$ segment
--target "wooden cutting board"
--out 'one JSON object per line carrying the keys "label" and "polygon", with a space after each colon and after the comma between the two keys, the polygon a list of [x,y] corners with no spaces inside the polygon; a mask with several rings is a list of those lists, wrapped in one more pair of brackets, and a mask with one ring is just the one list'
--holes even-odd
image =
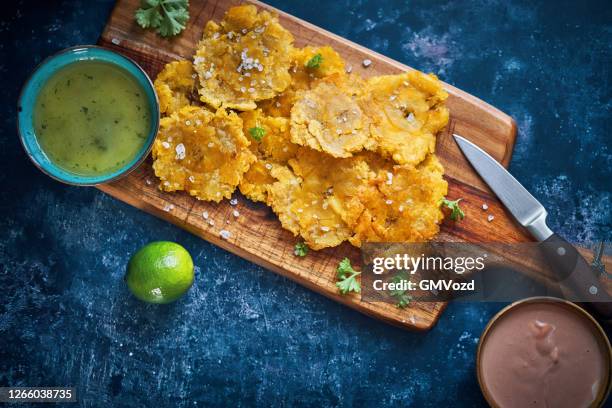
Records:
{"label": "wooden cutting board", "polygon": [[[219,204],[201,202],[183,193],[163,193],[157,189],[157,182],[149,160],[128,176],[117,182],[98,187],[103,191],[134,206],[173,223],[227,250],[295,281],[315,291],[366,314],[395,325],[418,330],[429,330],[436,322],[445,307],[445,303],[412,302],[405,310],[389,304],[361,302],[359,295],[340,296],[335,285],[335,270],[338,263],[345,256],[358,265],[360,261],[359,250],[347,244],[321,251],[311,251],[306,258],[293,256],[293,248],[297,239],[281,227],[276,217],[266,206],[253,203],[236,193],[238,204],[233,206],[226,200]],[[467,216],[461,223],[445,222],[437,239],[441,241],[506,242],[525,242],[531,240],[504,210],[501,205],[470,167],[451,137],[452,132],[459,133],[482,147],[505,166],[509,164],[515,139],[516,125],[512,118],[480,100],[450,85],[444,84],[450,95],[447,104],[451,114],[449,125],[438,137],[437,152],[446,170],[450,198],[463,197],[462,205]],[[134,21],[134,12],[139,6],[140,0],[119,0],[116,5],[98,43],[135,59],[153,79],[167,62],[192,56],[205,24],[210,19],[220,20],[227,9],[242,2],[230,0],[190,0],[190,23],[182,34],[171,40],[162,39],[152,32],[141,29]],[[315,45],[332,45],[355,71],[363,76],[399,73],[411,68],[275,9],[280,16],[281,24],[294,34],[296,46]],[[223,228],[232,234],[228,240],[221,239],[219,233]],[[272,11],[270,6],[254,1],[247,2]],[[365,69],[361,63],[366,58],[372,60],[372,65]],[[495,216],[494,222],[487,222],[487,213]],[[485,213],[481,208],[486,202],[490,209]],[[209,215],[208,221],[201,215],[206,211]],[[238,218],[233,215],[233,210],[239,211]]]}

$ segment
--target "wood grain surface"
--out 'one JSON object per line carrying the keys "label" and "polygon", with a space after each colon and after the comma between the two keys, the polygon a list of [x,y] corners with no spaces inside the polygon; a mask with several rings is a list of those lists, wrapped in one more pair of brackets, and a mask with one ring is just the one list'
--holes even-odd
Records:
{"label": "wood grain surface", "polygon": [[[226,200],[218,204],[199,201],[183,193],[163,193],[156,188],[158,183],[153,171],[149,159],[135,171],[115,183],[98,186],[101,190],[136,207],[175,224],[231,252],[271,270],[363,313],[404,328],[426,331],[434,325],[445,307],[445,303],[412,302],[405,310],[390,304],[363,302],[358,295],[340,296],[335,285],[335,269],[342,257],[349,257],[355,264],[360,262],[359,250],[347,244],[320,251],[311,251],[307,257],[301,258],[292,255],[296,238],[282,228],[275,215],[264,205],[252,203],[236,192],[237,205],[233,206]],[[516,125],[512,118],[480,100],[450,85],[444,84],[450,95],[447,104],[451,114],[449,125],[438,137],[437,152],[445,168],[450,198],[460,197],[467,217],[460,223],[445,221],[437,240],[453,242],[528,242],[532,239],[514,221],[471,168],[450,135],[457,132],[479,145],[505,166],[509,164],[515,139]],[[191,18],[185,32],[168,41],[137,26],[134,21],[134,12],[139,6],[140,0],[118,0],[99,42],[103,46],[114,49],[138,62],[153,79],[167,62],[177,59],[191,58],[206,22],[211,19],[220,20],[229,7],[245,2],[229,0],[190,0]],[[399,73],[411,68],[275,9],[279,15],[281,23],[294,35],[296,46],[315,45],[332,45],[355,71],[363,76]],[[518,253],[514,259],[517,265],[537,277],[547,280],[539,264],[522,259]],[[227,240],[221,239],[219,233],[223,228],[232,234]],[[366,57],[374,62],[365,69],[362,62]],[[259,2],[245,1],[266,9],[273,9]],[[487,221],[487,214],[495,215],[494,222]],[[482,209],[482,203],[487,203],[489,210],[485,213]],[[233,210],[238,210],[239,217],[232,216]],[[201,215],[205,212],[209,214],[208,221]]]}

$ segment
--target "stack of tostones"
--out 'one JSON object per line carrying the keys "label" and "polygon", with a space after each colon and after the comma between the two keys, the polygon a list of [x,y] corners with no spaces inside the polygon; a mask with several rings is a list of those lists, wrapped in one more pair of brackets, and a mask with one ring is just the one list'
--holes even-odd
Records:
{"label": "stack of tostones", "polygon": [[448,123],[448,111],[444,105],[447,95],[437,77],[414,71],[365,79],[347,73],[343,59],[330,46],[294,48],[292,35],[281,26],[276,15],[249,5],[231,8],[220,23],[210,21],[206,26],[193,61],[176,61],[167,65],[155,80],[162,116],[160,130],[153,148],[154,169],[164,191],[186,191],[200,200],[217,201],[230,197],[237,187],[249,199],[266,203],[278,216],[283,227],[302,238],[313,249],[332,247],[347,241],[358,247],[364,242],[420,242],[429,240],[437,233],[443,216],[439,204],[448,191],[442,167],[434,153],[436,136]]}

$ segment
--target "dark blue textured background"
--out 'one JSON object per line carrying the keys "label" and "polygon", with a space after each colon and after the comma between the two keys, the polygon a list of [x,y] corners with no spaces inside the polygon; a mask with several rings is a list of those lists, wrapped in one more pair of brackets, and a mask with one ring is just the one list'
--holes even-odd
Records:
{"label": "dark blue textured background", "polygon": [[[306,405],[311,406],[484,406],[474,373],[474,357],[478,336],[498,305],[451,304],[433,330],[427,334],[408,333],[363,316],[92,189],[61,185],[40,174],[23,154],[15,131],[16,101],[22,83],[40,59],[66,46],[96,42],[112,7],[112,1],[20,1],[4,5],[0,21],[0,93],[2,112],[0,143],[0,289],[0,386],[76,385],[82,406]],[[442,79],[493,104],[516,118],[520,129],[511,170],[549,209],[551,226],[571,240],[611,239],[611,134],[610,130],[612,14],[605,1],[421,1],[399,2],[314,0],[290,2],[273,0],[272,5],[414,67],[439,74]],[[131,298],[122,280],[125,263],[136,249],[147,242],[160,239],[177,241],[189,249],[197,266],[196,283],[187,296],[176,304],[162,307],[143,304]]]}

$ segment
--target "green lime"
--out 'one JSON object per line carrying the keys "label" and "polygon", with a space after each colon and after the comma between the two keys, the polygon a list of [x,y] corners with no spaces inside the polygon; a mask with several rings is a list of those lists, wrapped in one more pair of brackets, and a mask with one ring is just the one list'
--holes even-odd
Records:
{"label": "green lime", "polygon": [[127,265],[125,280],[131,292],[139,299],[146,302],[162,304],[173,302],[186,293],[193,283],[194,277],[194,266],[191,256],[184,247],[173,242],[165,241],[148,243],[134,254]]}

